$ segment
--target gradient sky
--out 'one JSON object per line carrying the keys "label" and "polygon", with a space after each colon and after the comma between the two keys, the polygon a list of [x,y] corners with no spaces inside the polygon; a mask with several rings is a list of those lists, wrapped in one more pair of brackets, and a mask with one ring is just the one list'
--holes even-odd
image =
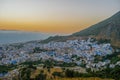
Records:
{"label": "gradient sky", "polygon": [[120,10],[120,4],[119,6],[120,0],[0,0],[0,29],[11,30],[16,30],[33,31],[37,31],[51,33],[55,33],[59,34],[64,33],[62,34],[67,34],[79,31],[88,27],[111,16]]}

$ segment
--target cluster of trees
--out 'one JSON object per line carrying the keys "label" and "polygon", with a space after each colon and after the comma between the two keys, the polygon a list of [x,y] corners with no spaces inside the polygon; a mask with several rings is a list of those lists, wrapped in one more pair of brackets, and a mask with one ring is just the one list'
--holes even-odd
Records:
{"label": "cluster of trees", "polygon": [[44,71],[41,71],[39,75],[38,74],[34,80],[46,80],[47,76],[48,75],[44,74]]}
{"label": "cluster of trees", "polygon": [[109,67],[100,71],[95,71],[97,72],[92,71],[89,69],[87,69],[87,72],[89,73],[81,73],[71,70],[66,70],[65,72],[65,76],[70,78],[77,77],[94,77],[107,78],[111,78],[116,80],[120,80],[120,75],[119,77],[120,73],[120,66],[116,66],[115,68],[109,68]]}
{"label": "cluster of trees", "polygon": [[98,44],[107,43],[111,43],[111,40],[109,39],[102,39],[102,38],[98,40]]}
{"label": "cluster of trees", "polygon": [[54,66],[55,64],[55,66],[66,67],[73,67],[78,65],[76,63],[72,63],[71,61],[71,63],[61,62],[55,62]]}
{"label": "cluster of trees", "polygon": [[103,70],[95,72],[90,72],[93,76],[97,77],[106,78],[111,78],[116,80],[120,80],[120,75],[119,77],[120,73],[120,66],[116,66],[115,68],[109,68],[109,67]]}
{"label": "cluster of trees", "polygon": [[46,49],[42,49],[38,47],[36,47],[33,49],[33,53],[35,53],[46,52],[47,50]]}
{"label": "cluster of trees", "polygon": [[120,54],[120,52],[114,52],[113,54],[105,56],[104,59],[104,60],[108,59],[112,61],[110,62],[114,64],[118,61],[120,61],[120,57],[118,57]]}
{"label": "cluster of trees", "polygon": [[51,74],[55,77],[54,78],[57,76],[58,77],[64,77],[64,76],[63,72],[54,72]]}
{"label": "cluster of trees", "polygon": [[0,65],[0,73],[6,73],[10,70],[12,70],[16,68],[18,66],[14,65]]}
{"label": "cluster of trees", "polygon": [[9,68],[6,66],[0,65],[0,73],[4,73],[8,72]]}
{"label": "cluster of trees", "polygon": [[54,64],[55,63],[51,60],[50,62],[50,60],[46,60],[44,63],[43,69],[44,68],[53,68]]}
{"label": "cluster of trees", "polygon": [[31,65],[29,65],[26,67],[20,69],[19,71],[18,80],[31,80],[30,75],[31,77],[31,72],[34,70],[36,70],[36,67],[30,64]]}
{"label": "cluster of trees", "polygon": [[56,61],[51,59],[47,60],[45,60],[45,61],[41,59],[37,61],[30,61],[22,63],[20,64],[23,65],[28,65],[32,64],[33,65],[44,64],[43,68],[44,66],[44,68],[47,67],[52,67],[56,66],[65,67],[73,67],[78,65],[75,63],[69,63]]}
{"label": "cluster of trees", "polygon": [[76,71],[67,69],[65,72],[65,77],[73,78],[76,77],[90,77],[93,76],[89,73],[80,73]]}
{"label": "cluster of trees", "polygon": [[29,68],[23,68],[20,72],[19,76],[20,80],[30,80],[31,73],[31,69]]}

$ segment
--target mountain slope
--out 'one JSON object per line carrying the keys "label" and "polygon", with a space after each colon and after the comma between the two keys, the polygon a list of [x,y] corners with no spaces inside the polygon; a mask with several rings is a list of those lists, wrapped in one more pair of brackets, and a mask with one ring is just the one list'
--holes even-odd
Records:
{"label": "mountain slope", "polygon": [[94,35],[98,35],[104,28],[114,24],[114,26],[120,27],[120,11],[111,17],[103,21],[91,26],[90,27],[79,32],[73,34],[73,36],[85,36]]}
{"label": "mountain slope", "polygon": [[105,39],[110,39],[112,44],[112,45],[120,47],[120,11],[111,17],[107,19],[96,24],[91,26],[88,28],[76,33],[71,34],[73,35],[67,36],[61,36],[49,37],[48,39],[41,41],[43,42],[47,43],[45,42],[56,41],[65,41],[65,40],[77,37],[87,37],[92,35],[93,36],[98,39],[102,39],[100,38]]}
{"label": "mountain slope", "polygon": [[88,28],[79,32],[72,34],[72,36],[88,36],[92,35],[96,37],[98,39],[102,39],[100,38],[105,39],[110,39],[112,44],[116,46],[120,46],[120,11],[111,17],[103,21],[91,26]]}

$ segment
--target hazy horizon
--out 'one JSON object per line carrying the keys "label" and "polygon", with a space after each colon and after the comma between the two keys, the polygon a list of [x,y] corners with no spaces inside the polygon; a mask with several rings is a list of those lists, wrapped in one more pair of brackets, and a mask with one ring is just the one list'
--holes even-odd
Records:
{"label": "hazy horizon", "polygon": [[77,32],[86,28],[103,20],[109,17],[118,12],[120,7],[119,4],[120,1],[118,0],[88,0],[90,1],[86,0],[28,0],[0,0],[0,30],[10,30],[29,31],[45,33],[62,34],[70,34],[76,32]]}
{"label": "hazy horizon", "polygon": [[3,44],[8,44],[15,43],[26,42],[31,41],[42,40],[46,39],[51,36],[54,36],[55,34],[42,33],[38,32],[22,31],[17,31],[13,30],[15,31],[11,30],[0,30],[0,45]]}

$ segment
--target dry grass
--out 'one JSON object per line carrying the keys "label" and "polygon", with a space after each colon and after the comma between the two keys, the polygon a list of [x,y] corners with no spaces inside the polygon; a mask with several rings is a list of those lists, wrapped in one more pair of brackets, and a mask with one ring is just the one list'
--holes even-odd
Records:
{"label": "dry grass", "polygon": [[[38,67],[37,70],[36,70],[33,72],[32,73],[31,78],[35,78],[35,76],[36,76],[41,72],[39,71],[43,70],[46,75],[47,73],[47,80],[114,80],[115,79],[106,79],[96,78],[90,77],[92,78],[61,78],[57,77],[54,79],[53,78],[53,77],[52,73],[55,72],[62,72],[62,69],[59,67],[55,67],[50,69],[50,71],[49,73],[47,68],[44,68],[44,69],[40,67]],[[52,76],[52,79],[51,78]]]}
{"label": "dry grass", "polygon": [[43,70],[46,75],[47,73],[47,77],[48,79],[52,77],[53,77],[52,74],[54,72],[62,72],[62,69],[58,67],[50,68],[50,72],[49,73],[47,68],[44,68],[44,69],[40,67],[37,67],[37,71],[36,69],[35,71],[31,73],[31,75],[32,73],[31,78],[35,78],[40,72],[42,70]]}
{"label": "dry grass", "polygon": [[107,79],[95,78],[57,78],[53,80],[115,80],[113,79]]}

